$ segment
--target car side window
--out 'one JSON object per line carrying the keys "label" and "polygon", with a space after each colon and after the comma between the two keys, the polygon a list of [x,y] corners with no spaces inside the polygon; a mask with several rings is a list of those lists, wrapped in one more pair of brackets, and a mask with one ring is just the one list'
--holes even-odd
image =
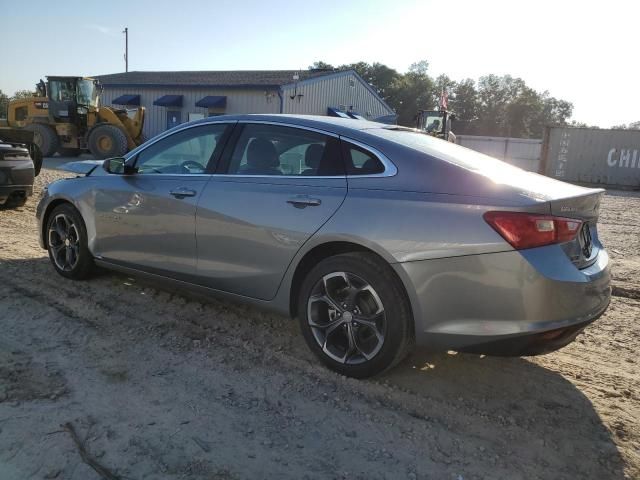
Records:
{"label": "car side window", "polygon": [[374,154],[359,146],[353,144],[344,140],[342,142],[342,152],[345,164],[347,175],[367,175],[383,173],[385,169],[382,163]]}
{"label": "car side window", "polygon": [[299,128],[264,124],[245,124],[231,156],[227,173],[233,175],[286,176],[337,176],[345,174],[340,152],[338,139],[324,134]]}
{"label": "car side window", "polygon": [[225,124],[210,124],[186,129],[175,133],[153,144],[138,154],[135,164],[138,174],[166,174],[170,175],[183,174],[200,174],[205,173],[208,165],[214,156],[227,127]]}

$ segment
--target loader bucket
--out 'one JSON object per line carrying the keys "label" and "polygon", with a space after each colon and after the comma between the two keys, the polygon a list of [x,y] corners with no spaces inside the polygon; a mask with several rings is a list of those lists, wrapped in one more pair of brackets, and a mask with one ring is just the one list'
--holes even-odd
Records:
{"label": "loader bucket", "polygon": [[128,149],[130,150],[140,145],[144,141],[142,131],[144,122],[145,110],[143,106],[136,109],[135,114],[131,115],[132,111],[130,111],[101,106],[98,112],[101,122],[105,122],[119,127],[127,136]]}

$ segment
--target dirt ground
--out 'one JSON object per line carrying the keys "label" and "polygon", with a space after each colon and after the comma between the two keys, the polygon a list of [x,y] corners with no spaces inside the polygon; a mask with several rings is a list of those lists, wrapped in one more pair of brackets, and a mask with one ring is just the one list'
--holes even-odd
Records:
{"label": "dirt ground", "polygon": [[[34,213],[37,194],[22,209],[0,210],[0,479],[66,479],[90,480],[103,478],[85,463],[64,424],[71,423],[89,457],[121,479],[384,479],[640,479],[640,195],[613,191],[605,197],[599,230],[614,262],[614,296],[609,311],[571,345],[558,352],[537,358],[493,358],[467,354],[418,352],[385,376],[364,382],[343,378],[320,367],[306,348],[294,321],[233,304],[191,297],[109,272],[81,284],[57,276],[36,239]],[[43,170],[36,187],[63,175],[53,170]]]}

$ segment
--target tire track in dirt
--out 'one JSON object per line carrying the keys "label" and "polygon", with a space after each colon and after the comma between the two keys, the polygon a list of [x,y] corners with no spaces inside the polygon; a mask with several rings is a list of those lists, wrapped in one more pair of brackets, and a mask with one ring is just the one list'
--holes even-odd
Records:
{"label": "tire track in dirt", "polygon": [[[235,348],[236,354],[253,364],[268,363],[295,374],[313,376],[316,384],[367,405],[373,405],[410,418],[413,424],[418,417],[428,422],[448,438],[459,435],[467,439],[475,439],[484,449],[487,442],[486,431],[495,429],[495,425],[501,425],[508,433],[509,441],[499,440],[497,451],[515,451],[514,439],[531,436],[532,425],[524,411],[505,416],[503,408],[477,409],[474,401],[454,400],[420,395],[407,389],[397,391],[390,385],[351,381],[347,392],[337,376],[303,360],[308,360],[284,352],[283,343],[275,344],[271,341],[256,345],[250,339],[256,332],[246,328],[251,322],[239,323],[243,319],[235,312],[228,314],[234,307],[225,307],[224,314],[228,318],[221,319],[215,305],[209,306],[180,297],[174,297],[170,304],[176,304],[183,315],[176,317],[172,311],[173,305],[156,305],[155,301],[164,295],[148,287],[135,287],[136,295],[127,294],[132,287],[122,288],[124,277],[110,275],[86,284],[86,297],[75,295],[74,282],[46,278],[38,287],[39,295],[30,295],[45,305],[58,302],[60,297],[71,296],[65,303],[72,319],[80,319],[87,314],[88,308],[94,308],[94,323],[99,331],[115,337],[125,334],[134,335],[138,332],[153,332],[156,328],[162,330],[169,320],[172,334],[184,334],[183,341],[170,345],[181,350],[190,349],[192,332],[184,329],[184,323],[193,325],[193,315],[216,319],[217,328],[203,334],[202,338],[208,339],[218,352],[223,349],[226,353]],[[21,292],[29,289],[29,282],[17,271],[12,275],[11,285],[17,284]],[[111,296],[121,300],[108,309],[101,307],[105,300],[102,295]],[[258,337],[283,339],[272,331],[260,331]],[[376,413],[368,414],[371,421],[385,423]],[[237,307],[244,314],[255,317],[261,314]],[[270,328],[269,322],[254,322],[254,327]],[[199,327],[206,330],[212,326],[195,323]],[[530,447],[526,442],[519,447],[525,450]],[[136,328],[129,325],[130,320],[136,320]],[[104,282],[112,283],[111,288],[104,288]],[[307,401],[317,401],[318,397],[310,396]],[[340,410],[341,404],[337,401],[333,407]],[[87,299],[91,299],[92,305],[86,305]],[[353,415],[348,407],[344,412]],[[542,405],[545,410],[549,410],[549,405]],[[43,262],[42,267],[51,268]]]}
{"label": "tire track in dirt", "polygon": [[[525,360],[418,352],[396,369],[375,381],[348,380],[319,367],[304,344],[293,321],[236,304],[184,295],[109,272],[83,284],[57,278],[36,241],[31,200],[23,211],[0,217],[0,228],[10,236],[0,236],[0,267],[8,280],[0,289],[0,328],[19,339],[29,336],[31,355],[48,359],[66,374],[72,388],[68,396],[47,405],[0,406],[39,414],[47,407],[66,418],[90,411],[103,436],[95,441],[97,448],[105,450],[109,465],[126,464],[122,467],[132,478],[145,478],[135,473],[154,471],[168,477],[208,478],[220,474],[224,478],[249,478],[268,473],[286,478],[343,478],[396,478],[610,478],[639,477],[637,395],[625,396],[624,390],[635,388],[636,364],[625,362],[637,353],[638,325],[630,318],[639,308],[633,299],[616,297],[609,312],[579,337],[579,342],[551,355]],[[117,410],[103,402],[97,411],[77,407],[89,385],[121,407]],[[206,438],[208,425],[218,430],[208,454],[195,444],[192,436]],[[135,426],[149,411],[155,413],[154,424]],[[179,422],[189,411],[192,419],[187,428]],[[116,398],[112,395],[113,381],[123,390]],[[16,455],[26,466],[33,457]],[[255,456],[226,461],[240,453]],[[250,465],[259,460],[265,464],[259,470]],[[0,452],[0,471],[7,458]],[[129,398],[131,405],[120,403],[119,397]],[[631,339],[626,345],[615,339]]]}

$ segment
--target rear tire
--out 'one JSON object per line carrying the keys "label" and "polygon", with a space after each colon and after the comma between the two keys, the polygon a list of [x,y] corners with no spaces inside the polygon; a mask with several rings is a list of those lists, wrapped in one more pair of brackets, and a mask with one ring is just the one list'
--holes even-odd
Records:
{"label": "rear tire", "polygon": [[413,320],[410,305],[403,286],[390,266],[373,253],[353,252],[330,257],[322,261],[307,274],[300,289],[297,314],[303,335],[310,349],[327,367],[343,375],[358,378],[364,378],[376,375],[394,366],[407,355],[414,342]]}
{"label": "rear tire", "polygon": [[53,156],[59,147],[59,140],[56,131],[48,125],[35,123],[26,126],[25,129],[34,132],[34,143],[38,146],[44,157],[48,157]]}
{"label": "rear tire", "polygon": [[123,156],[127,152],[128,144],[126,135],[122,130],[114,125],[108,124],[98,126],[92,130],[88,138],[88,145],[89,149],[96,159],[103,159]]}
{"label": "rear tire", "polygon": [[63,204],[54,208],[47,218],[45,234],[45,240],[50,259],[56,271],[64,277],[76,280],[88,278],[95,268],[93,258],[88,248],[86,228],[80,213],[71,204]]}
{"label": "rear tire", "polygon": [[34,176],[38,176],[41,170],[43,161],[43,156],[41,151],[39,147],[34,143],[29,145],[30,155],[34,165]]}
{"label": "rear tire", "polygon": [[25,205],[27,201],[27,197],[9,197],[4,204],[5,209],[6,208],[17,208],[21,207]]}
{"label": "rear tire", "polygon": [[80,155],[81,154],[81,150],[77,148],[68,148],[60,147],[58,150],[58,154],[63,157],[76,157]]}

